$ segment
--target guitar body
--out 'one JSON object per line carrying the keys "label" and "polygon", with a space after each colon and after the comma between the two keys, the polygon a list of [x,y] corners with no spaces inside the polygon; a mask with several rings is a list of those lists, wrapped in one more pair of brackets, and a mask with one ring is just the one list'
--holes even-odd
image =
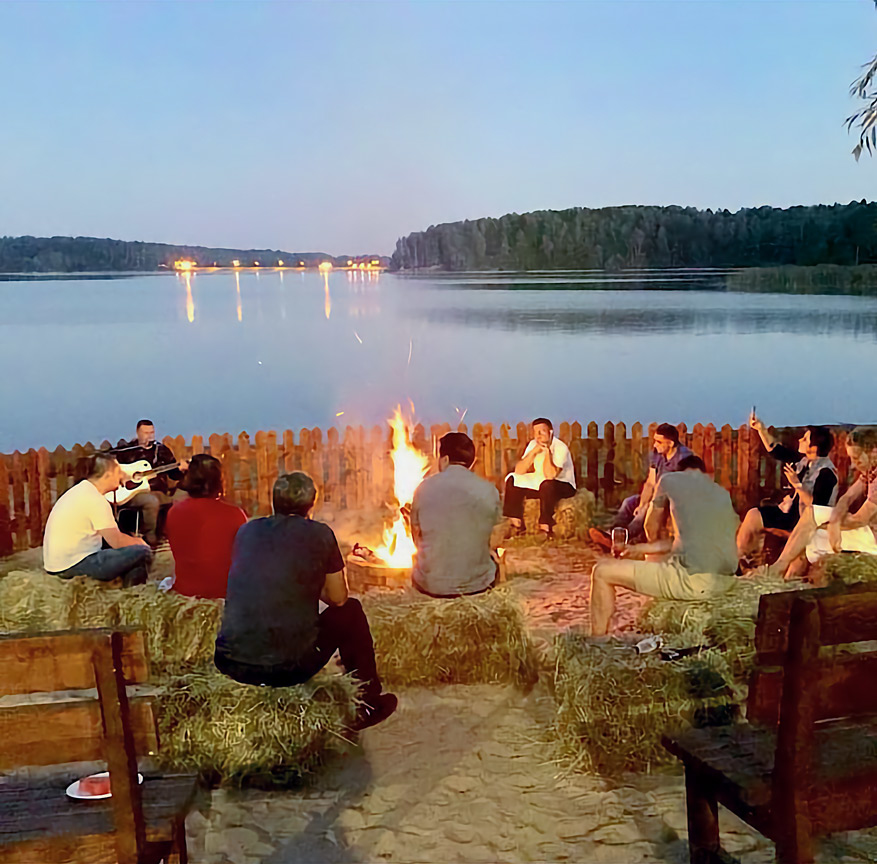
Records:
{"label": "guitar body", "polygon": [[134,479],[135,475],[149,473],[152,477],[153,467],[146,459],[128,464],[119,464],[125,477],[118,489],[104,494],[110,504],[123,505],[136,495],[142,492],[148,492],[150,488],[148,478]]}

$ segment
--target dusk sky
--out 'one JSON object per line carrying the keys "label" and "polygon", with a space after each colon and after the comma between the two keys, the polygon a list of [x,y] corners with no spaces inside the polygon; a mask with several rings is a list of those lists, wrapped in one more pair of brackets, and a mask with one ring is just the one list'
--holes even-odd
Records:
{"label": "dusk sky", "polygon": [[392,251],[397,237],[442,222],[538,209],[629,204],[677,204],[712,208],[845,202],[876,196],[877,162],[865,156],[856,164],[842,120],[856,108],[847,87],[877,50],[877,11],[869,0],[570,2],[9,2],[0,3],[0,235],[71,235],[339,254]]}

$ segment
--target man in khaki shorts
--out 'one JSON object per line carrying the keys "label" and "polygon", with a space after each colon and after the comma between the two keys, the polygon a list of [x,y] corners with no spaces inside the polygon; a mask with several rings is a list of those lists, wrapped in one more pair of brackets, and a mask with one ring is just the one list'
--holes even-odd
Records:
{"label": "man in khaki shorts", "polygon": [[[606,636],[615,608],[615,588],[622,587],[650,596],[668,599],[697,601],[723,593],[733,585],[738,564],[736,549],[736,533],[739,523],[728,492],[706,475],[704,462],[692,454],[681,461],[676,472],[666,474],[661,478],[646,516],[645,529],[648,542],[627,547],[622,554],[625,560],[598,561],[592,573],[591,594],[591,632],[593,636]],[[659,538],[662,529],[669,521],[674,539]],[[649,560],[630,560],[642,557]]]}
{"label": "man in khaki shorts", "polygon": [[[847,552],[858,552],[877,556],[877,443],[877,426],[859,426],[850,431],[846,444],[847,453],[859,476],[849,489],[837,502],[834,507],[812,506],[805,508],[781,555],[769,569],[771,573],[784,576],[792,562],[803,552],[811,564],[832,553]],[[861,501],[855,513],[849,511]]]}

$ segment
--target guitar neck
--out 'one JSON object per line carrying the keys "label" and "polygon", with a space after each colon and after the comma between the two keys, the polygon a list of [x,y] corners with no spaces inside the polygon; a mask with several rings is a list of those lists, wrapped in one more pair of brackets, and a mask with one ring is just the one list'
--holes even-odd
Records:
{"label": "guitar neck", "polygon": [[139,479],[148,479],[158,475],[164,473],[177,469],[181,462],[176,462],[150,469],[149,471],[138,472]]}

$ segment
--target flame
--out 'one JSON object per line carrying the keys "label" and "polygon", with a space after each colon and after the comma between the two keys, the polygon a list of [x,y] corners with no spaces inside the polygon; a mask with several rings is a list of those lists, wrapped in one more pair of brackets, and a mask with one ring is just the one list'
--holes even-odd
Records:
{"label": "flame", "polygon": [[374,552],[384,563],[395,568],[411,568],[416,549],[407,524],[401,513],[401,508],[411,504],[414,493],[426,474],[429,466],[428,458],[410,444],[410,432],[413,424],[406,423],[399,406],[389,421],[392,431],[393,445],[391,456],[394,468],[394,493],[396,500],[396,511],[392,525],[384,531],[381,546]]}

